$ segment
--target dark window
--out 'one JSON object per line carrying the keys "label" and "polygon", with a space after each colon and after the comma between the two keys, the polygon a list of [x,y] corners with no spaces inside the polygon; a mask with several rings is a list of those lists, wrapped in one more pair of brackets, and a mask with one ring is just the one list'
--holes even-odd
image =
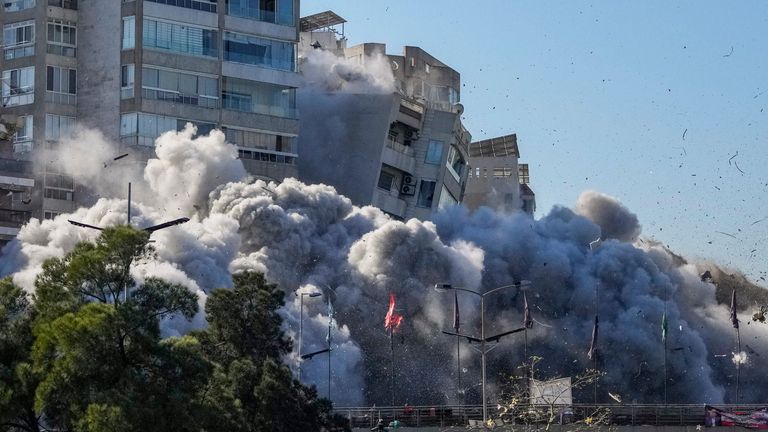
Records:
{"label": "dark window", "polygon": [[394,176],[393,175],[386,172],[382,171],[379,178],[378,183],[378,187],[387,191],[391,190],[392,185],[394,180]]}

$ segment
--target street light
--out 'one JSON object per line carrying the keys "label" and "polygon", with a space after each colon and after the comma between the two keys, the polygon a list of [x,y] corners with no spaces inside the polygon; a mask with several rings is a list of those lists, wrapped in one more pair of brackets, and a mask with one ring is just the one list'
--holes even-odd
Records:
{"label": "street light", "polygon": [[[301,356],[302,347],[303,327],[303,300],[304,296],[308,296],[312,298],[321,296],[322,294],[318,292],[311,292],[309,293],[303,292],[297,294],[300,298],[300,318],[299,341],[299,345],[298,349],[300,358]],[[301,359],[298,366],[298,380],[301,381],[301,371],[302,373],[301,364]]]}
{"label": "street light", "polygon": [[335,297],[336,293],[335,289],[326,284],[322,284],[320,287],[328,290],[329,294],[329,304],[328,331],[327,338],[328,348],[299,356],[303,360],[311,360],[314,356],[328,352],[328,385],[327,390],[328,394],[327,398],[331,401],[331,384],[332,372],[331,355],[332,351],[331,334],[331,330],[333,323],[333,313],[331,303],[331,293]]}
{"label": "street light", "polygon": [[484,301],[486,296],[501,290],[511,288],[524,289],[531,285],[530,281],[518,281],[513,284],[497,287],[483,293],[465,288],[452,286],[450,283],[439,283],[434,286],[435,290],[439,292],[445,292],[451,290],[467,292],[476,295],[480,297],[481,313],[481,333],[480,338],[474,337],[453,332],[442,331],[442,333],[454,336],[459,336],[467,339],[469,343],[476,342],[480,343],[480,348],[474,348],[481,354],[482,372],[482,398],[483,424],[487,422],[486,378],[486,354],[496,347],[496,345],[486,349],[486,344],[490,342],[494,342],[498,343],[500,338],[504,336],[526,330],[526,326],[487,337],[485,336]]}

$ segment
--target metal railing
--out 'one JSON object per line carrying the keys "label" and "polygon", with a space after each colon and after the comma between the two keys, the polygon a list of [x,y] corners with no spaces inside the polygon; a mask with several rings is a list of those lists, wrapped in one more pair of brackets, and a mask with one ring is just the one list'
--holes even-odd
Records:
{"label": "metal railing", "polygon": [[[488,413],[497,423],[516,424],[541,424],[552,418],[552,424],[565,424],[579,422],[600,413],[606,423],[614,425],[641,426],[693,426],[703,424],[706,412],[705,405],[676,404],[672,405],[610,404],[574,404],[569,406],[519,405],[505,414]],[[334,413],[340,414],[348,419],[352,428],[373,428],[380,418],[387,423],[397,419],[403,427],[434,427],[465,426],[472,422],[482,422],[482,405],[433,405],[429,406],[372,407],[342,407],[334,408]],[[715,405],[718,409],[728,412],[750,411],[765,408],[767,405]]]}
{"label": "metal railing", "polygon": [[386,141],[386,147],[391,149],[395,151],[406,155],[412,157],[415,155],[414,149],[410,146],[405,146],[405,145],[388,138]]}

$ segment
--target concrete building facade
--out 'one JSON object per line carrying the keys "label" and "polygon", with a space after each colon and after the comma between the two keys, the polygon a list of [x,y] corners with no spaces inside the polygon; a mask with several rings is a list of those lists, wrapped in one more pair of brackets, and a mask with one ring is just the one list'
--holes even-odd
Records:
{"label": "concrete building facade", "polygon": [[[396,219],[416,218],[428,221],[433,213],[444,206],[461,202],[468,173],[467,165],[470,135],[461,122],[462,107],[459,102],[460,88],[460,74],[419,47],[406,46],[402,55],[386,55],[393,71],[396,90],[391,94],[330,94],[327,111],[323,111],[314,104],[300,104],[302,111],[302,157],[299,161],[300,178],[306,182],[331,184],[357,205],[374,205]],[[302,33],[303,45],[320,49],[330,45],[330,51],[363,64],[377,54],[386,54],[385,44],[369,43],[348,47],[331,42],[333,38],[316,30],[313,34]],[[323,141],[323,146],[304,146],[305,129],[310,129],[308,118],[343,124],[333,136]],[[338,107],[343,107],[343,118],[336,118]]]}
{"label": "concrete building facade", "polygon": [[519,164],[520,154],[516,134],[503,136],[471,143],[469,149],[469,158],[470,170],[463,204],[471,210],[484,206],[509,212],[521,210],[533,216],[535,209],[535,195],[530,187],[530,176],[528,164]]}
{"label": "concrete building facade", "polygon": [[45,155],[77,124],[97,128],[131,154],[133,162],[143,162],[153,155],[154,140],[165,131],[183,128],[188,121],[196,125],[200,134],[217,127],[225,132],[228,141],[236,145],[247,170],[257,176],[277,180],[297,176],[297,149],[298,119],[296,110],[298,22],[299,0],[4,0],[0,17],[3,35],[0,71],[2,78],[2,114],[18,123],[20,129],[0,146],[0,191],[20,204],[11,206],[0,197],[0,226],[6,239],[20,224],[4,223],[3,211],[26,212],[20,220],[29,217],[47,218],[75,209],[86,196],[73,181],[42,162],[48,159]]}

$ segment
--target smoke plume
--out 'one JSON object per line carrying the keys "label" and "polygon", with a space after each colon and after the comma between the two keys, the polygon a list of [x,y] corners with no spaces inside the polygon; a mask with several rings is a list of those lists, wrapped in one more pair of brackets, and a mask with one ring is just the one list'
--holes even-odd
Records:
{"label": "smoke plume", "polygon": [[[430,289],[439,281],[480,291],[529,279],[528,301],[537,324],[528,333],[528,353],[543,357],[536,377],[545,378],[573,374],[593,366],[586,356],[595,312],[600,316],[598,368],[606,372],[598,399],[607,400],[609,391],[629,401],[657,403],[663,390],[664,353],[660,327],[664,312],[669,322],[667,360],[669,401],[690,403],[723,402],[732,392],[735,344],[728,309],[711,283],[701,281],[697,265],[682,263],[660,245],[650,242],[628,243],[640,233],[636,219],[615,200],[596,195],[579,201],[578,210],[594,220],[558,206],[537,221],[523,214],[500,214],[484,208],[472,214],[459,206],[436,215],[434,222],[392,221],[376,208],[355,206],[329,186],[304,184],[291,178],[280,184],[250,181],[221,133],[195,138],[190,130],[163,135],[158,141],[158,158],[146,165],[143,188],[159,199],[134,203],[132,224],[141,228],[179,215],[193,218],[189,223],[152,234],[160,261],[133,269],[138,281],[153,275],[181,283],[198,294],[202,305],[210,289],[231,286],[230,272],[248,269],[263,271],[289,295],[283,312],[287,332],[296,339],[300,312],[297,292],[321,291],[323,298],[305,298],[302,354],[325,348],[328,330],[327,299],[331,297],[339,326],[332,329],[332,398],[339,404],[390,403],[391,344],[383,323],[391,291],[405,320],[393,341],[398,404],[458,402],[455,390],[455,340],[439,332],[451,326],[453,298]],[[3,251],[0,269],[29,291],[46,258],[65,255],[79,241],[94,239],[96,232],[69,225],[67,218],[105,227],[126,221],[126,200],[119,198],[102,198],[93,206],[47,221],[32,220]],[[487,335],[522,326],[523,293],[514,287],[494,294],[486,302]],[[523,337],[510,335],[489,356],[489,377],[514,371],[523,361]],[[753,388],[743,390],[745,402],[755,400],[768,380],[739,352],[743,379]],[[462,342],[463,381],[471,399],[478,392],[478,357]],[[303,362],[304,380],[318,385],[322,395],[327,387],[327,357],[323,355]],[[478,302],[463,292],[459,296],[463,333],[479,334]],[[756,353],[767,353],[764,327],[743,325],[742,336]],[[164,323],[165,334],[178,334],[206,325],[202,314],[190,323],[177,320]],[[758,287],[739,294],[746,306],[765,291]],[[589,243],[600,234],[607,240],[591,251]],[[176,148],[185,146],[204,149],[204,155]],[[296,367],[298,351],[286,359]],[[493,387],[501,383],[491,377]]]}

